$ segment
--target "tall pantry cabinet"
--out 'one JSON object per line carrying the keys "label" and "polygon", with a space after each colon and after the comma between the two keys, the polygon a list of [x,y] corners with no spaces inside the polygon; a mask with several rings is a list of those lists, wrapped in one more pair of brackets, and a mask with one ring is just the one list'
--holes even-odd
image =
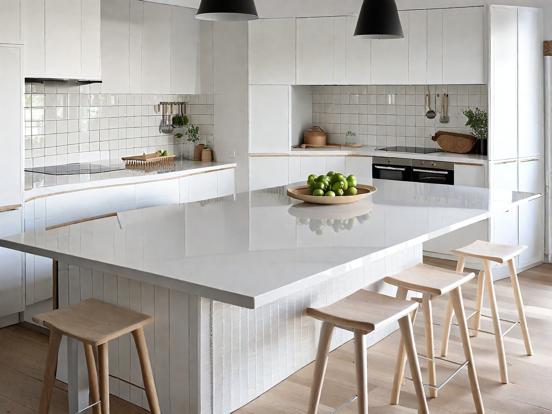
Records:
{"label": "tall pantry cabinet", "polygon": [[[21,18],[19,0],[4,0],[0,4],[0,109],[0,150],[4,157],[0,167],[0,236],[5,236],[21,232],[22,226],[21,198],[22,191],[23,140],[22,135],[23,121],[22,117],[23,107],[24,84],[22,62],[23,62],[20,24]],[[18,252],[0,248],[0,327],[19,322],[19,313],[24,309],[23,292],[23,255]]]}

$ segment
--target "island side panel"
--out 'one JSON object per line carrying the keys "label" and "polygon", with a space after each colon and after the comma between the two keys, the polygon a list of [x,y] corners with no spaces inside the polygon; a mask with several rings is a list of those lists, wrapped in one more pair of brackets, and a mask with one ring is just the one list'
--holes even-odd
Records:
{"label": "island side panel", "polygon": [[[206,323],[199,317],[202,307],[210,313],[211,302],[193,295],[174,290],[170,290],[98,270],[59,263],[58,290],[60,307],[62,308],[92,297],[153,316],[155,322],[145,327],[145,332],[161,407],[162,413],[199,413],[201,402],[200,394],[203,383],[207,390],[211,389],[210,358],[210,322]],[[110,389],[112,394],[144,408],[148,409],[147,399],[144,393],[140,367],[134,343],[129,335],[109,343]],[[67,382],[66,340],[60,351],[57,378],[63,382]],[[84,356],[80,354],[82,373],[86,383],[86,376]],[[200,352],[203,346],[207,352]],[[203,328],[203,338],[199,332]],[[206,320],[211,321],[207,315]]]}
{"label": "island side panel", "polygon": [[[396,292],[388,285],[384,285],[381,279],[387,275],[393,274],[422,262],[422,245],[417,245],[368,263],[363,267],[348,271],[318,285],[254,310],[247,309],[213,301],[211,318],[212,332],[212,396],[205,389],[201,398],[211,398],[213,406],[211,411],[202,411],[219,414],[232,412],[248,403],[315,359],[320,327],[320,323],[304,314],[304,310],[310,306],[322,306],[335,302],[364,287],[390,294]],[[334,332],[332,349],[336,348],[352,338],[352,333],[339,329]],[[367,343],[379,341],[386,333],[377,337],[371,336]],[[207,317],[208,313],[202,313],[202,318]]]}

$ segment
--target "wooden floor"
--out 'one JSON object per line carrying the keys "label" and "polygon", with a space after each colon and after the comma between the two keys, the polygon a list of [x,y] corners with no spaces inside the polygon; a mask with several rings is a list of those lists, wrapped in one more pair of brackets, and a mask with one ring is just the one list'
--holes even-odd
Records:
{"label": "wooden floor", "polygon": [[[535,357],[526,357],[519,329],[514,329],[505,339],[511,384],[501,385],[498,381],[498,370],[493,336],[483,334],[472,340],[482,392],[487,414],[552,414],[552,265],[543,265],[522,274],[520,281],[527,309],[528,321],[535,349]],[[19,326],[0,329],[0,414],[25,414],[36,413],[40,394],[41,379],[46,357],[47,339],[44,335]],[[368,350],[370,413],[416,413],[412,384],[406,383],[401,396],[401,403],[407,409],[395,409],[387,406],[391,385],[399,334],[394,334]],[[352,344],[348,343],[331,354],[323,393],[320,413],[356,414],[356,404],[348,402],[355,396],[354,355]],[[313,370],[312,363],[237,412],[243,414],[305,413]],[[461,373],[440,393],[439,398],[430,400],[429,406],[432,413],[454,414],[475,412],[466,376]],[[496,283],[498,301],[504,318],[514,319],[514,307],[509,280]],[[67,394],[63,385],[58,384],[54,392],[50,413],[67,413]],[[145,411],[112,396],[112,413],[139,414]],[[457,331],[453,328],[449,358],[463,360]],[[422,318],[419,318],[415,328],[418,350],[423,352],[424,346]],[[470,284],[464,291],[467,307],[473,306],[476,285]],[[436,323],[440,321],[444,312],[445,301],[437,300],[434,306]],[[445,364],[437,374],[443,379],[450,370]],[[431,260],[432,264],[455,266],[450,262]],[[436,326],[436,340],[439,347],[441,329]],[[483,328],[490,329],[490,323],[484,321]]]}

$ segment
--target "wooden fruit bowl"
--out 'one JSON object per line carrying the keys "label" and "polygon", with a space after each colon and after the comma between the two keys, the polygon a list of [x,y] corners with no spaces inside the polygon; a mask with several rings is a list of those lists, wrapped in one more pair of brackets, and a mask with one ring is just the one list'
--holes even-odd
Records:
{"label": "wooden fruit bowl", "polygon": [[356,187],[358,191],[358,194],[353,196],[338,196],[334,197],[316,196],[311,195],[308,185],[295,186],[287,188],[287,195],[292,198],[313,204],[330,205],[351,204],[359,201],[367,197],[377,191],[377,188],[369,185],[358,184]]}

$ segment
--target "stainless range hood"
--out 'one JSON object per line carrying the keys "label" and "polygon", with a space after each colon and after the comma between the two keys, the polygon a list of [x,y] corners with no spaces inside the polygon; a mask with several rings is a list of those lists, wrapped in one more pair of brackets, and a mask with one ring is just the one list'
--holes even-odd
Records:
{"label": "stainless range hood", "polygon": [[77,79],[63,78],[42,78],[30,77],[26,77],[25,82],[33,83],[56,82],[64,82],[71,83],[79,85],[85,85],[97,83],[102,83],[102,80]]}

